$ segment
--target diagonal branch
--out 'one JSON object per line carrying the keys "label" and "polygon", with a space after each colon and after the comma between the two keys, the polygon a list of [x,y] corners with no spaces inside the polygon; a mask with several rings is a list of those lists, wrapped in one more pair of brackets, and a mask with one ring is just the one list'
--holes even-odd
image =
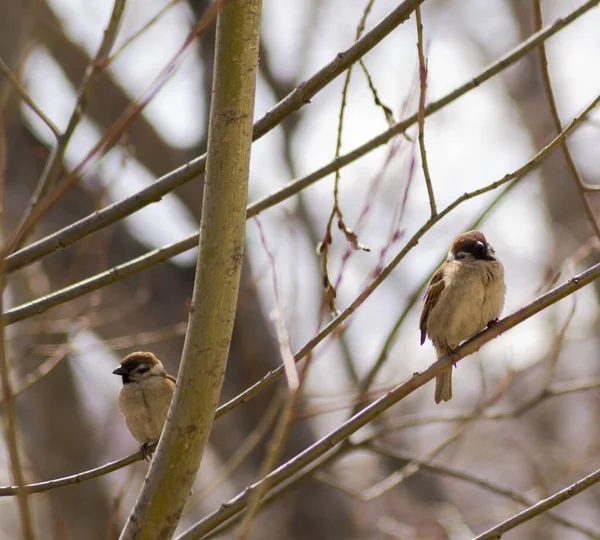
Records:
{"label": "diagonal branch", "polygon": [[600,481],[600,469],[578,481],[549,497],[533,505],[496,526],[475,537],[473,540],[494,540],[500,538],[504,532],[508,531],[540,515],[594,485]]}
{"label": "diagonal branch", "polygon": [[[164,195],[205,172],[206,162],[206,153],[199,157],[176,169],[134,195],[111,205],[9,256],[6,261],[6,271],[10,272],[41,258],[115,222],[154,202],[158,202]],[[253,139],[259,139],[282,122],[286,117],[310,102],[311,98],[384,39],[390,33],[407,19],[416,6],[425,0],[405,0],[377,25],[347,50],[338,54],[335,59],[309,79],[301,84],[277,105],[263,116],[254,126]],[[594,0],[597,4],[600,0]]]}
{"label": "diagonal branch", "polygon": [[92,80],[98,71],[106,66],[106,61],[114,44],[126,6],[126,0],[115,0],[109,22],[104,32],[102,40],[95,56],[91,61],[85,73],[80,85],[71,116],[64,133],[58,135],[56,144],[52,150],[26,210],[17,229],[15,237],[12,242],[14,248],[18,249],[25,241],[30,219],[39,206],[42,200],[52,191],[63,166],[64,155],[75,130],[86,111],[88,97],[91,87]]}
{"label": "diagonal branch", "polygon": [[[372,444],[365,447],[382,456],[395,459],[403,463],[408,463],[410,462],[418,464],[421,469],[460,480],[474,485],[525,506],[530,506],[532,502],[518,493],[498,485],[494,483],[472,475],[446,466],[432,463],[406,455],[395,449],[379,444]],[[546,516],[557,523],[569,528],[573,529],[595,540],[600,540],[600,534],[597,533],[570,520],[564,518],[552,512],[547,512]]]}
{"label": "diagonal branch", "polygon": [[216,527],[245,510],[253,494],[265,481],[275,487],[302,470],[401,400],[431,380],[444,369],[450,368],[463,358],[477,351],[486,343],[551,305],[600,278],[600,262],[594,266],[544,295],[491,327],[475,336],[456,349],[453,355],[442,358],[422,372],[417,372],[408,380],[369,405],[340,426],[277,469],[262,480],[248,487],[234,498],[224,504],[217,510],[200,521],[178,538],[188,540],[201,538]]}
{"label": "diagonal branch", "polygon": [[[94,233],[152,203],[160,201],[161,197],[204,172],[206,163],[206,155],[202,155],[159,179],[151,185],[132,196],[111,205],[14,253],[6,259],[6,270],[8,274],[47,255],[70,245],[84,237]],[[338,55],[335,60],[297,88],[255,124],[253,138],[258,139],[282,122],[286,117],[306,103],[319,91],[391,32],[390,23],[399,26],[414,8],[405,2],[345,52]],[[600,0],[589,0],[579,8],[533,35],[472,79],[438,100],[425,106],[425,117],[437,112],[513,64],[548,39],[598,5]],[[304,187],[367,154],[417,123],[419,116],[415,113],[354,150],[325,166],[305,179],[306,185],[286,186],[279,194],[283,200]],[[403,15],[398,11],[402,8]]]}

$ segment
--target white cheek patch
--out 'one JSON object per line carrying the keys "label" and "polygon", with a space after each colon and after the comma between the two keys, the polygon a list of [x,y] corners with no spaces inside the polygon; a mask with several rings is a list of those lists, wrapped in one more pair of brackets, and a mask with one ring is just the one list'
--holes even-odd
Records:
{"label": "white cheek patch", "polygon": [[450,262],[455,260],[455,257],[451,250],[449,251],[447,255],[446,261]]}

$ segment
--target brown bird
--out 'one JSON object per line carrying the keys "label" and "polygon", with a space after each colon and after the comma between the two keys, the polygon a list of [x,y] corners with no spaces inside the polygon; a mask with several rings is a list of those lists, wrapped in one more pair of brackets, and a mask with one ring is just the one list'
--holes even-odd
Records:
{"label": "brown bird", "polygon": [[142,450],[146,449],[148,445],[157,442],[161,435],[176,385],[176,379],[167,373],[164,367],[154,354],[147,352],[134,352],[125,357],[118,368],[114,370],[112,374],[121,375],[123,384],[119,394],[118,403],[129,430],[136,440],[142,444]]}
{"label": "brown bird", "polygon": [[[425,302],[420,321],[421,345],[428,336],[435,347],[438,359],[452,353],[462,341],[466,340],[497,320],[503,308],[505,295],[504,269],[484,235],[478,231],[468,231],[456,237],[451,246],[446,260],[435,272],[428,286],[425,296]],[[452,396],[452,367],[436,376],[435,403],[451,400]]]}

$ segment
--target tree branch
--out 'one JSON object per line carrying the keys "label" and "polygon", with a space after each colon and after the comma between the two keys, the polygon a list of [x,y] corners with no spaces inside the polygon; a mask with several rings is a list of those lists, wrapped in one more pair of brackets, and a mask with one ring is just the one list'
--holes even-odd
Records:
{"label": "tree branch", "polygon": [[[159,201],[161,197],[204,172],[206,163],[206,155],[202,155],[164,176],[146,188],[128,198],[118,202],[40,240],[6,258],[6,272],[9,273],[34,262],[47,255],[70,245],[84,237],[92,234],[150,204]],[[253,138],[260,138],[312,97],[359,58],[370,50],[391,31],[386,24],[391,17],[397,27],[404,19],[397,20],[398,12],[401,8],[406,9],[406,17],[411,12],[405,2],[372,30],[310,79],[301,84],[288,96],[256,123]],[[599,4],[600,0],[589,0],[577,9],[532,36],[469,81],[443,97],[425,107],[425,117],[435,113],[504,70],[571,23]],[[393,137],[404,132],[418,121],[419,114],[415,113],[349,153],[330,163],[306,177],[290,184],[265,200],[257,201],[255,208],[256,214],[280,202],[336,170],[356,160],[389,141]]]}
{"label": "tree branch", "polygon": [[512,529],[519,525],[528,521],[534,518],[592,486],[600,481],[600,470],[597,471],[574,483],[560,491],[526,509],[496,526],[475,537],[473,540],[495,540],[502,537],[503,533]]}
{"label": "tree branch", "polygon": [[369,405],[336,429],[285,463],[262,480],[248,487],[242,492],[186,531],[180,538],[188,540],[201,538],[218,526],[244,510],[255,491],[266,481],[270,486],[275,487],[306,467],[398,402],[431,380],[444,369],[450,368],[463,358],[479,350],[484,344],[551,305],[600,278],[600,262],[594,266],[544,295],[470,339],[455,350],[454,354],[443,358],[434,363],[422,372],[415,373],[411,378]]}
{"label": "tree branch", "polygon": [[[433,464],[421,459],[416,459],[390,447],[378,444],[373,444],[365,447],[380,455],[397,460],[403,463],[414,463],[424,470],[457,479],[474,485],[525,506],[533,504],[527,498],[522,496],[518,493],[478,477],[443,465]],[[547,517],[560,524],[565,527],[573,529],[595,540],[600,540],[600,534],[597,533],[570,520],[564,518],[552,512],[547,512]]]}
{"label": "tree branch", "polygon": [[[578,171],[566,141],[560,145],[568,168],[574,181],[589,222],[592,229],[597,238],[600,239],[600,225],[595,215],[587,196],[585,184]],[[542,74],[543,85],[545,90],[553,121],[556,131],[560,132],[562,128],[560,117],[554,96],[548,68],[548,62],[545,45],[543,42],[539,48],[540,65]],[[542,26],[542,13],[540,0],[534,0],[534,18],[538,31]]]}
{"label": "tree branch", "polygon": [[188,497],[208,441],[224,377],[234,323],[243,256],[250,153],[261,14],[261,0],[229,0],[220,10],[217,21],[215,72],[210,118],[207,165],[197,268],[189,320],[177,385],[168,419],[141,493],[121,535],[121,540],[171,538]]}
{"label": "tree branch", "polygon": [[[163,196],[185,183],[204,173],[206,165],[206,154],[203,155],[174,170],[134,195],[111,205],[13,254],[6,259],[6,268],[8,273],[42,258],[46,255],[63,248],[117,221],[154,202],[158,202]],[[421,4],[424,0],[405,0],[369,32],[348,49],[338,54],[335,59],[309,79],[301,84],[291,93],[268,112],[254,125],[253,140],[260,138],[274,128],[288,116],[310,102],[311,98],[384,39],[387,35],[408,18],[416,6]]]}

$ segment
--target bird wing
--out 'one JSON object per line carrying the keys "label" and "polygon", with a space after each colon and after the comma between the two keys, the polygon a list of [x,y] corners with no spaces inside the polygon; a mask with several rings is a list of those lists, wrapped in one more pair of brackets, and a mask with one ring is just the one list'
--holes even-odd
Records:
{"label": "bird wing", "polygon": [[420,320],[421,341],[421,345],[425,342],[427,331],[427,322],[430,313],[437,303],[441,294],[445,287],[445,283],[443,277],[443,271],[440,267],[433,275],[427,289],[425,297],[425,301]]}

